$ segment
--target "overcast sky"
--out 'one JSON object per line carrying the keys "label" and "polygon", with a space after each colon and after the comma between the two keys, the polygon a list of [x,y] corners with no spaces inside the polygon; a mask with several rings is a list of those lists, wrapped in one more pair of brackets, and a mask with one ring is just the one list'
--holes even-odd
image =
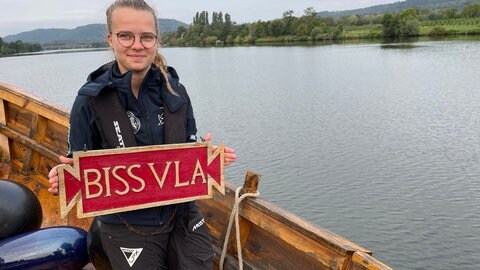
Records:
{"label": "overcast sky", "polygon": [[[398,2],[402,0],[282,0],[169,0],[148,0],[158,12],[159,18],[175,19],[190,24],[194,15],[198,11],[218,12],[229,13],[234,21],[238,23],[252,22],[260,20],[264,21],[281,17],[284,11],[293,10],[295,16],[301,16],[306,8],[312,7],[317,11],[331,11],[346,10],[367,7],[380,4]],[[114,0],[0,0],[0,37],[41,28],[70,28],[92,23],[105,23],[105,10]]]}

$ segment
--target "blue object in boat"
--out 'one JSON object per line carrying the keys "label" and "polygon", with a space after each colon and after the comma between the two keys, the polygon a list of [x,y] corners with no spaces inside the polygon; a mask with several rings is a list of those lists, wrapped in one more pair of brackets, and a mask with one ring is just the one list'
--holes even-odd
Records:
{"label": "blue object in boat", "polygon": [[16,269],[34,270],[53,269],[80,269],[88,263],[87,244],[86,245],[87,232],[80,228],[65,226],[59,227],[51,227],[37,230],[10,237],[0,241],[0,269],[7,269],[11,270]]}

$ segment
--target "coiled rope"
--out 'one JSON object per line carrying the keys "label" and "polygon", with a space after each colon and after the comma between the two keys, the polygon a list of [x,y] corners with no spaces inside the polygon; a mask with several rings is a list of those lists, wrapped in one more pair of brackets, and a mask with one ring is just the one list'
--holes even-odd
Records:
{"label": "coiled rope", "polygon": [[219,265],[219,270],[223,270],[223,266],[225,258],[228,242],[230,236],[233,223],[233,220],[235,220],[236,237],[237,247],[237,253],[239,265],[239,270],[243,270],[243,261],[241,249],[240,235],[239,216],[239,206],[243,199],[250,197],[258,197],[260,192],[256,191],[255,193],[246,193],[240,196],[239,195],[242,187],[236,188],[235,196],[235,200],[230,217],[229,223],[227,229]]}

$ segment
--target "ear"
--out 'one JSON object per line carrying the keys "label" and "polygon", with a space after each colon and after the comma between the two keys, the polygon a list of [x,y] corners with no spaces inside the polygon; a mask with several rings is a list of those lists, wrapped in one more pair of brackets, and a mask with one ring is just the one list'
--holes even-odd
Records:
{"label": "ear", "polygon": [[113,37],[111,33],[108,33],[106,38],[108,43],[109,43],[110,48],[113,48],[113,42],[112,37]]}

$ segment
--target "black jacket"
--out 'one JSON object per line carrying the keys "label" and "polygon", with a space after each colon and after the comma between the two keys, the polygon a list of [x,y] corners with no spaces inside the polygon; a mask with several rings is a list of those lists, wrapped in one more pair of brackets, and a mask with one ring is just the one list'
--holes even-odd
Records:
{"label": "black jacket", "polygon": [[[114,148],[119,146],[107,139],[98,119],[103,115],[97,115],[92,105],[104,91],[116,91],[118,98],[128,117],[132,126],[131,130],[134,134],[135,145],[140,146],[170,143],[184,143],[196,138],[196,125],[190,100],[184,87],[180,84],[178,75],[172,67],[168,68],[170,85],[178,95],[173,95],[167,90],[165,82],[158,68],[153,64],[142,82],[137,100],[131,90],[131,83],[132,71],[121,75],[115,62],[104,65],[90,74],[86,83],[79,91],[71,111],[70,118],[69,147],[69,157],[75,151]],[[122,224],[119,215],[128,223],[135,225],[157,225],[162,224],[170,218],[176,205],[157,207],[101,216],[100,220],[104,222]],[[103,106],[113,106],[110,104],[103,104]]]}

